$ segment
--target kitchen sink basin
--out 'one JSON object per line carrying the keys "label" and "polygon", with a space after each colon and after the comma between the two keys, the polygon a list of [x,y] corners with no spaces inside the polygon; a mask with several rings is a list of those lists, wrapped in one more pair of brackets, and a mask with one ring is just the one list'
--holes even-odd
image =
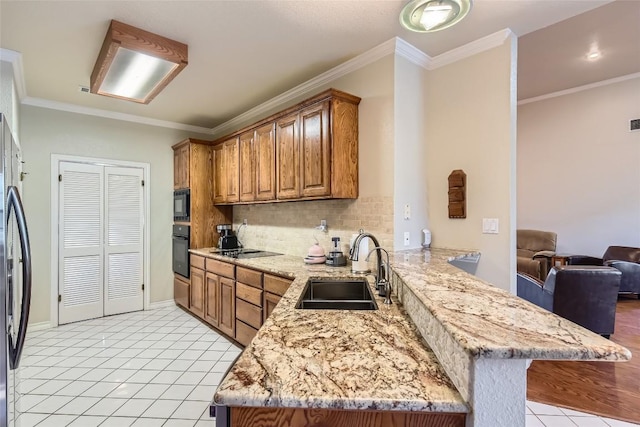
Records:
{"label": "kitchen sink basin", "polygon": [[309,279],[295,308],[304,309],[323,309],[346,310],[375,310],[378,308],[370,289],[368,282],[366,278],[359,279],[347,278],[322,278],[318,279]]}

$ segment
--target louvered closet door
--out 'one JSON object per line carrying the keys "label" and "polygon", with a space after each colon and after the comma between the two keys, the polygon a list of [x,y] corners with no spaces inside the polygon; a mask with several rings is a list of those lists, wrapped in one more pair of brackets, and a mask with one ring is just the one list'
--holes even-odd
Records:
{"label": "louvered closet door", "polygon": [[103,316],[103,234],[104,226],[103,211],[103,166],[61,162],[59,172],[62,177],[59,189],[59,293],[61,297],[59,304],[59,324],[94,318]]}
{"label": "louvered closet door", "polygon": [[106,201],[105,268],[105,301],[104,305],[105,315],[110,315],[139,310],[143,310],[143,204],[142,169],[105,167]]}

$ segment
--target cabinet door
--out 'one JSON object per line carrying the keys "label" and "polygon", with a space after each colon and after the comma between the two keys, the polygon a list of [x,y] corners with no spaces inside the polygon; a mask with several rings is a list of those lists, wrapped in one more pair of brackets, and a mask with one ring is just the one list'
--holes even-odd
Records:
{"label": "cabinet door", "polygon": [[239,193],[240,201],[254,201],[256,194],[255,188],[256,184],[255,165],[255,146],[254,131],[253,130],[243,133],[239,138]]}
{"label": "cabinet door", "polygon": [[219,144],[213,147],[213,200],[214,204],[224,203],[226,199],[226,180],[223,144]]}
{"label": "cabinet door", "polygon": [[263,314],[263,323],[269,317],[281,298],[280,296],[266,292],[264,293]]}
{"label": "cabinet door", "polygon": [[234,280],[222,277],[220,277],[220,291],[219,320],[218,329],[224,333],[231,337],[235,337],[235,284]]}
{"label": "cabinet door", "polygon": [[299,153],[300,153],[298,128],[299,114],[295,113],[278,120],[276,124],[276,149],[277,189],[277,199],[292,199],[300,197],[300,174]]}
{"label": "cabinet door", "polygon": [[215,327],[219,327],[220,298],[219,300],[220,290],[220,277],[210,272],[206,272],[205,281],[205,306],[204,319],[210,324]]}
{"label": "cabinet door", "polygon": [[331,178],[331,160],[329,126],[329,100],[302,110],[300,114],[301,189],[302,197],[309,197],[326,196],[331,194],[330,182]]}
{"label": "cabinet door", "polygon": [[226,193],[225,202],[230,203],[239,202],[239,138],[236,137],[224,142],[224,171],[226,182]]}
{"label": "cabinet door", "polygon": [[276,177],[275,142],[275,123],[270,123],[255,130],[255,140],[256,178],[256,200],[275,200],[276,196]]}
{"label": "cabinet door", "polygon": [[190,270],[191,287],[190,288],[190,309],[192,313],[202,318],[204,317],[204,295],[205,275],[205,271],[192,267]]}
{"label": "cabinet door", "polygon": [[189,144],[186,144],[174,150],[174,189],[189,188],[189,148]]}

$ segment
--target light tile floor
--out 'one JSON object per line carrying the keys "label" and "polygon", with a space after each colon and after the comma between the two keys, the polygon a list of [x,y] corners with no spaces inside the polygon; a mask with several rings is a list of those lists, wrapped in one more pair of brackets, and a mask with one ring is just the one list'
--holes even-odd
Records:
{"label": "light tile floor", "polygon": [[143,312],[137,312],[75,323],[41,331],[29,332],[21,363],[20,380],[17,387],[21,396],[16,404],[20,413],[19,427],[76,426],[83,427],[102,426],[118,426],[215,427],[215,420],[209,417],[209,405],[216,388],[225,372],[241,350],[226,339],[177,307],[170,307]]}
{"label": "light tile floor", "polygon": [[[21,396],[17,403],[20,413],[20,427],[55,427],[59,426],[94,427],[162,426],[167,427],[215,427],[215,420],[209,417],[209,403],[223,375],[242,350],[176,306],[142,312],[137,312],[75,323],[41,331],[29,332],[21,364],[19,388]],[[527,402],[527,427],[626,427],[637,425],[533,402]]]}

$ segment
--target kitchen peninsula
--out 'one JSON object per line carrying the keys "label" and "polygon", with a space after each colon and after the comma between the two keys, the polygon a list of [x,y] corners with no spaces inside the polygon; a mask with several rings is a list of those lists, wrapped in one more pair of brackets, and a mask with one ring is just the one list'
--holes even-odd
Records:
{"label": "kitchen peninsula", "polygon": [[[402,418],[402,422],[433,426],[516,427],[525,425],[526,372],[528,359],[623,361],[632,357],[628,350],[474,277],[449,264],[451,260],[465,256],[469,252],[437,249],[392,252],[391,262],[394,304],[386,307],[378,300],[379,309],[374,311],[302,310],[294,308],[309,277],[351,276],[347,267],[304,266],[300,257],[285,256],[233,261],[236,265],[296,278],[278,304],[222,382],[213,398],[216,404],[231,407],[232,425],[259,425],[258,421],[282,418],[340,416],[373,414],[377,416],[427,417],[418,421]],[[223,259],[202,248],[191,253],[209,258]],[[371,420],[356,425],[377,425]]]}

